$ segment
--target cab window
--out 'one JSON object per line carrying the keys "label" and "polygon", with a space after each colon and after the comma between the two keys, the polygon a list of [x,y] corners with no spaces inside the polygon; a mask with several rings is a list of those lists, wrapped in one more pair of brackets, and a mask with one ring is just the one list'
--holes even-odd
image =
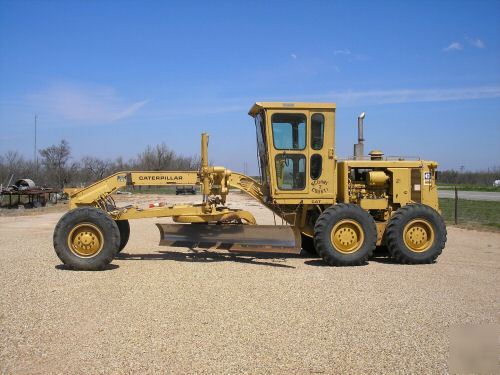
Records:
{"label": "cab window", "polygon": [[306,180],[306,159],[304,155],[300,154],[278,154],[275,158],[277,181],[278,188],[282,190],[302,190],[305,188]]}
{"label": "cab window", "polygon": [[283,114],[277,113],[272,115],[271,122],[272,122],[273,140],[275,149],[282,150],[303,150],[306,146],[306,116],[303,114]]}
{"label": "cab window", "polygon": [[262,184],[268,184],[267,165],[266,141],[265,130],[265,116],[263,116],[259,113],[255,118],[255,120],[257,139],[258,163],[260,168],[260,175]]}
{"label": "cab window", "polygon": [[310,161],[310,175],[313,180],[316,180],[321,176],[322,172],[322,156],[319,154],[315,154],[311,156]]}
{"label": "cab window", "polygon": [[324,122],[324,118],[323,114],[316,113],[312,115],[311,120],[311,148],[314,150],[320,150],[323,146]]}

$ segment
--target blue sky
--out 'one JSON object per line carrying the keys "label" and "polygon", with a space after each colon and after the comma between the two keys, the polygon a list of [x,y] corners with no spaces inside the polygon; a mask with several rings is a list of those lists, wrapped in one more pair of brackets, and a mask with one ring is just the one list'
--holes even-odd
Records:
{"label": "blue sky", "polygon": [[350,156],[356,137],[356,116],[366,110],[365,131],[366,149],[380,148],[388,155],[411,155],[439,161],[442,169],[464,167],[470,170],[500,166],[500,1],[304,1],[220,2],[170,1],[0,1],[0,153],[16,149],[28,157],[33,156],[33,119],[36,112],[39,119],[38,148],[59,142],[63,138],[69,141],[75,158],[90,155],[106,158],[132,157],[147,145],[163,142],[183,155],[199,154],[199,133],[210,132],[210,158],[217,164],[242,171],[244,161],[248,162],[250,173],[256,173],[255,129],[247,111],[255,101],[320,101],[337,103],[337,153],[342,157]]}

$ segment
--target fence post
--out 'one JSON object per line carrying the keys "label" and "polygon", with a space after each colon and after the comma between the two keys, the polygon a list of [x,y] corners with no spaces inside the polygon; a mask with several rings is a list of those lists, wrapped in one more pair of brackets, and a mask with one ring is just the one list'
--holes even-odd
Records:
{"label": "fence post", "polygon": [[454,206],[454,222],[456,226],[458,223],[458,191],[456,185],[454,188],[455,195]]}

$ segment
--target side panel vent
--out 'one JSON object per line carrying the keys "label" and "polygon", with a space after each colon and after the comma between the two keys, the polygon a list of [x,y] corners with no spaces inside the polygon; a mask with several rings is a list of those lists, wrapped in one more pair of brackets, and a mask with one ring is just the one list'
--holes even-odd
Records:
{"label": "side panel vent", "polygon": [[421,169],[419,168],[413,168],[411,171],[411,200],[415,202],[421,202],[421,192],[422,188],[421,181]]}

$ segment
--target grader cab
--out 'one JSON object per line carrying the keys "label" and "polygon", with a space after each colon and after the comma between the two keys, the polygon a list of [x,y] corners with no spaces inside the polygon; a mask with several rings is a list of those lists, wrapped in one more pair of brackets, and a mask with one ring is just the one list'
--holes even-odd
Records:
{"label": "grader cab", "polygon": [[[174,224],[157,223],[160,233],[160,245],[211,248],[242,252],[257,251],[261,252],[298,253],[303,250],[320,255],[327,264],[338,266],[358,265],[367,261],[376,246],[385,245],[397,261],[410,264],[431,263],[439,256],[446,243],[446,228],[439,212],[436,182],[437,163],[418,159],[386,158],[381,151],[373,151],[366,157],[363,151],[363,113],[358,119],[358,142],[354,147],[354,157],[340,161],[335,151],[335,105],[327,103],[261,103],[252,106],[249,113],[255,120],[260,181],[208,163],[208,135],[203,133],[201,144],[201,165],[199,171],[126,171],[117,173],[71,194],[70,211],[62,217],[54,230],[54,248],[62,262],[73,268],[93,270],[105,267],[126,246],[130,231],[128,220],[150,217],[171,217]],[[194,205],[179,204],[161,207],[143,208],[133,206],[117,207],[111,195],[117,190],[129,186],[163,186],[199,185],[203,201]],[[226,204],[230,187],[241,190],[267,207],[282,220],[283,225],[259,225],[249,211],[228,208]]]}

